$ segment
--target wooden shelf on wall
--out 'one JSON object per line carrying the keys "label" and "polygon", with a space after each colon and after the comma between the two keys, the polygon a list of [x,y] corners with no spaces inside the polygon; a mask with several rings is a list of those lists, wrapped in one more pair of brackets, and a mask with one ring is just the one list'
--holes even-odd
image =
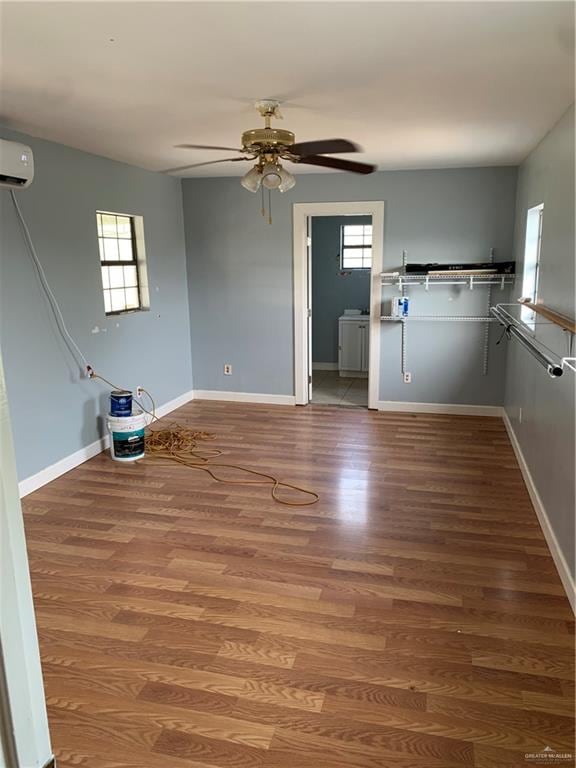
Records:
{"label": "wooden shelf on wall", "polygon": [[531,303],[531,302],[519,300],[519,303],[529,308],[535,312],[561,328],[573,334],[576,333],[576,324],[574,320],[563,315],[555,311],[544,305]]}

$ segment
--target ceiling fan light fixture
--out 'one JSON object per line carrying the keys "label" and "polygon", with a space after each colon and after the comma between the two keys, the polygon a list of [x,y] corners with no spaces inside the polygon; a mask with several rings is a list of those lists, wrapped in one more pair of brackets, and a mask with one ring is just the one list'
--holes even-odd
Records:
{"label": "ceiling fan light fixture", "polygon": [[282,174],[281,176],[282,169],[280,165],[272,162],[269,162],[264,165],[262,169],[262,183],[264,187],[271,190],[278,189],[282,183]]}
{"label": "ceiling fan light fixture", "polygon": [[240,183],[247,190],[256,193],[259,189],[263,180],[261,167],[259,165],[255,165],[243,176]]}
{"label": "ceiling fan light fixture", "polygon": [[294,176],[288,171],[282,167],[280,167],[281,184],[277,187],[281,193],[285,192],[293,188],[296,184],[296,180]]}

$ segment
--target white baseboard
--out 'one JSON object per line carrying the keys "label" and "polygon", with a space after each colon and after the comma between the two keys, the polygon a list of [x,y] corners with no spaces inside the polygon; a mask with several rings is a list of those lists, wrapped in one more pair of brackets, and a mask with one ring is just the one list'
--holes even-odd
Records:
{"label": "white baseboard", "polygon": [[98,454],[107,448],[109,444],[109,436],[104,437],[73,453],[67,456],[55,463],[41,470],[37,473],[19,482],[19,493],[21,498],[24,497],[74,468]]}
{"label": "white baseboard", "polygon": [[312,370],[326,370],[331,371],[338,370],[338,362],[312,362]]}
{"label": "white baseboard", "polygon": [[156,415],[160,418],[184,405],[194,399],[194,393],[193,390],[186,392],[161,406],[156,409]]}
{"label": "white baseboard", "polygon": [[[50,466],[19,482],[19,497],[24,497],[100,453],[109,446],[109,436],[106,435],[87,446],[67,456]],[[190,391],[160,406],[156,410],[157,417],[161,417],[175,410],[193,399],[193,392]]]}
{"label": "white baseboard", "polygon": [[531,474],[527,463],[507,413],[503,411],[503,418],[513,449],[517,459],[528,491],[560,578],[573,611],[576,613],[576,586],[551,524],[547,513]]}
{"label": "white baseboard", "polygon": [[341,370],[339,372],[339,378],[353,378],[368,379],[369,375],[367,371],[342,370]]}
{"label": "white baseboard", "polygon": [[234,392],[206,390],[194,390],[194,399],[199,400],[210,400],[234,402],[254,403],[280,405],[295,405],[296,401],[295,396],[291,395],[262,394],[256,393]]}
{"label": "white baseboard", "polygon": [[377,410],[381,411],[398,412],[424,413],[454,415],[468,415],[498,417],[502,417],[503,411],[502,406],[474,405],[446,404],[389,401],[377,401]]}

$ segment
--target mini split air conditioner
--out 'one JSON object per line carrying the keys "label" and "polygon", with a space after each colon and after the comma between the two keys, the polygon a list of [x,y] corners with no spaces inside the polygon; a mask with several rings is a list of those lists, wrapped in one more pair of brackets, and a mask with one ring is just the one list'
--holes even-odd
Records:
{"label": "mini split air conditioner", "polygon": [[33,153],[31,148],[21,143],[0,139],[0,187],[9,188],[26,188],[31,184],[34,176],[34,168]]}

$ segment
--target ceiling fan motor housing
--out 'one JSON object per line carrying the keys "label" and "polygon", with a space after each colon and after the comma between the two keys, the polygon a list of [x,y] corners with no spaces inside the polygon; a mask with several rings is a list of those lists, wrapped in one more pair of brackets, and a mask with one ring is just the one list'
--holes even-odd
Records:
{"label": "ceiling fan motor housing", "polygon": [[295,134],[287,130],[269,127],[265,127],[246,131],[242,135],[242,144],[245,149],[260,149],[264,147],[269,147],[273,148],[283,146],[290,146],[295,143]]}

